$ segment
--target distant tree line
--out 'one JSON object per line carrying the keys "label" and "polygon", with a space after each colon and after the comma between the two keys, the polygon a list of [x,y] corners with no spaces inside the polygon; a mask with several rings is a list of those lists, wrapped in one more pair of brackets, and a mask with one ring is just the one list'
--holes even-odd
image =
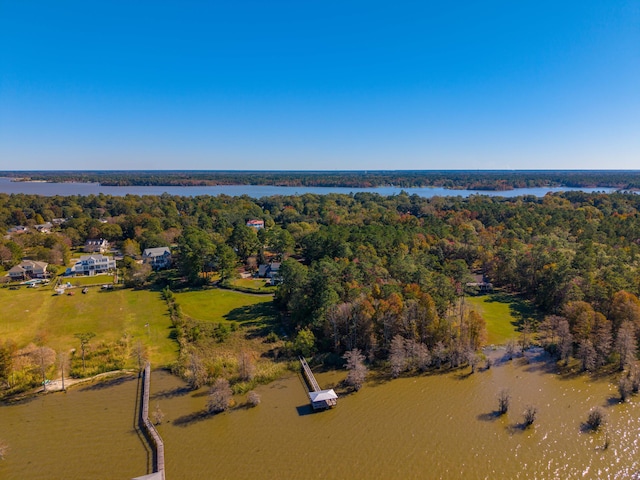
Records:
{"label": "distant tree line", "polygon": [[19,179],[42,180],[54,182],[93,182],[111,186],[202,186],[225,185],[260,185],[367,188],[393,185],[401,188],[424,187],[434,186],[455,189],[469,189],[502,191],[516,188],[557,186],[576,187],[609,187],[625,189],[640,188],[640,172],[629,171],[442,171],[319,171],[315,172],[231,171],[87,171],[0,172],[0,175]]}

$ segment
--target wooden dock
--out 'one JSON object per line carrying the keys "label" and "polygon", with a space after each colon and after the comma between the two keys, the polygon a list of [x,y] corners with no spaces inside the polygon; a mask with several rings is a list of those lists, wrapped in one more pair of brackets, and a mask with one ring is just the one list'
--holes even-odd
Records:
{"label": "wooden dock", "polygon": [[299,358],[304,376],[310,390],[309,395],[313,409],[315,410],[319,410],[331,408],[337,405],[337,396],[333,389],[322,390],[319,385],[305,358],[301,356]]}
{"label": "wooden dock", "polygon": [[151,372],[149,361],[142,372],[142,385],[141,406],[139,420],[139,427],[147,438],[151,447],[154,456],[153,463],[153,473],[139,477],[134,478],[133,480],[165,480],[165,470],[164,447],[163,441],[152,422],[148,419],[149,409],[150,377]]}

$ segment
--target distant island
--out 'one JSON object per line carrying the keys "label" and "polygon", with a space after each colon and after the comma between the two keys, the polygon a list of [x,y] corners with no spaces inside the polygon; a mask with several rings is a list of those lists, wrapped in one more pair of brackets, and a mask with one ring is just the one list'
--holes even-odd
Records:
{"label": "distant island", "polygon": [[603,170],[532,170],[505,171],[496,170],[474,171],[419,170],[349,171],[202,171],[198,170],[114,171],[10,171],[0,172],[0,176],[8,177],[16,181],[70,182],[99,183],[106,186],[205,186],[228,185],[267,185],[297,187],[339,187],[366,188],[392,186],[403,188],[436,187],[465,190],[507,191],[519,188],[553,187],[594,188],[598,187],[631,190],[640,188],[640,171],[634,170],[621,171]]}

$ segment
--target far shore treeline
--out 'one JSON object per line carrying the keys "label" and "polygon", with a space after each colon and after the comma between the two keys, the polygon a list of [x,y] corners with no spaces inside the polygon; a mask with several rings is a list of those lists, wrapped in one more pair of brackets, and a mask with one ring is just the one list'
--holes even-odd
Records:
{"label": "far shore treeline", "polygon": [[566,171],[559,170],[537,171],[455,171],[433,170],[411,171],[215,171],[12,171],[0,172],[0,176],[24,180],[59,182],[93,182],[108,186],[204,186],[227,185],[270,185],[296,187],[337,187],[368,188],[388,186],[403,188],[436,187],[471,190],[504,191],[519,188],[554,187],[638,189],[640,185],[640,171],[582,171],[578,170]]}
{"label": "far shore treeline", "polygon": [[[487,327],[479,312],[461,307],[464,296],[476,293],[479,284],[491,283],[493,288],[528,300],[540,314],[520,319],[521,347],[526,348],[533,335],[559,359],[579,358],[581,369],[591,371],[609,365],[627,369],[635,364],[640,320],[640,195],[567,192],[537,197],[435,197],[430,199],[404,193],[386,197],[373,193],[284,196],[260,198],[217,196],[52,196],[0,194],[0,229],[5,232],[18,225],[29,227],[56,219],[64,220],[48,234],[29,229],[26,233],[8,234],[0,240],[0,264],[5,271],[25,258],[47,261],[62,273],[72,250],[81,247],[87,239],[104,238],[117,247],[124,257],[118,266],[127,287],[162,290],[173,325],[179,355],[171,368],[195,386],[207,384],[232,371],[231,381],[247,381],[252,375],[243,356],[234,370],[212,359],[218,344],[234,332],[223,325],[208,325],[187,316],[179,292],[217,284],[230,287],[238,274],[256,272],[261,264],[280,263],[274,303],[279,312],[274,323],[264,330],[264,342],[282,346],[277,353],[269,349],[274,360],[318,353],[337,365],[343,357],[391,368],[395,377],[405,371],[478,364]],[[171,246],[175,266],[168,272],[152,273],[137,261],[145,248]],[[25,345],[10,345],[4,338],[0,366],[0,383],[10,384],[13,352]],[[247,226],[248,220],[258,220],[263,229]]]}

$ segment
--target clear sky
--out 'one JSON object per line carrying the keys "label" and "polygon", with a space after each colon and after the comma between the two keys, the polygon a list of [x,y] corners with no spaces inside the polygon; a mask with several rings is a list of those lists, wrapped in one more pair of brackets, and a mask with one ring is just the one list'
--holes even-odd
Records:
{"label": "clear sky", "polygon": [[640,169],[640,0],[396,1],[218,1],[106,0],[58,1],[0,0],[0,170],[49,169],[572,169]]}

